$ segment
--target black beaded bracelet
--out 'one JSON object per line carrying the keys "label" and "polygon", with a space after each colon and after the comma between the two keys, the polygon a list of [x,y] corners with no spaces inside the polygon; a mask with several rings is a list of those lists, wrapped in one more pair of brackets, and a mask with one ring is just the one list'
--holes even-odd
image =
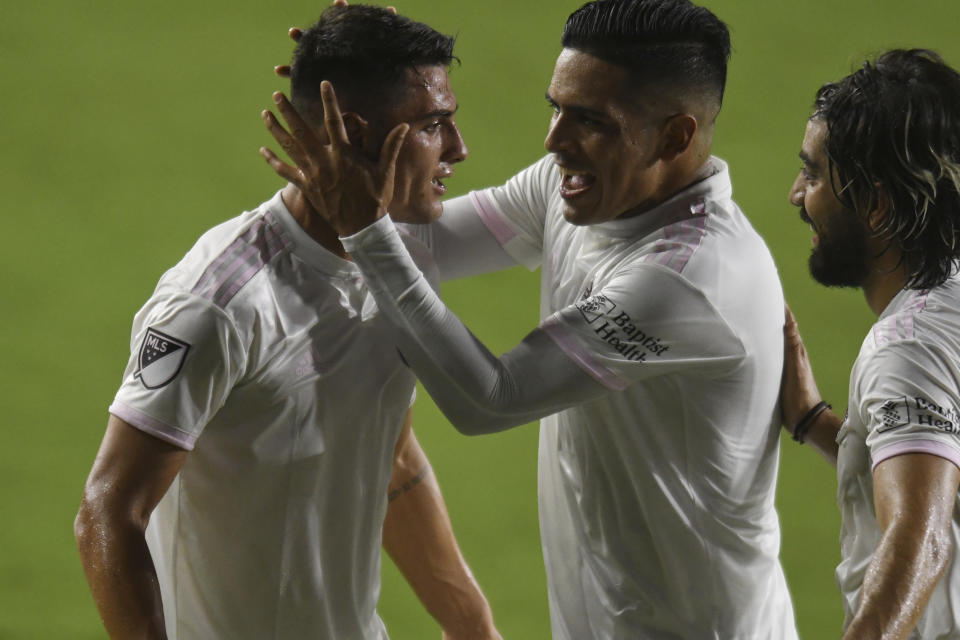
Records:
{"label": "black beaded bracelet", "polygon": [[806,414],[795,426],[792,436],[793,440],[801,444],[803,443],[807,433],[819,415],[826,409],[832,409],[832,406],[825,401],[821,400],[809,410]]}

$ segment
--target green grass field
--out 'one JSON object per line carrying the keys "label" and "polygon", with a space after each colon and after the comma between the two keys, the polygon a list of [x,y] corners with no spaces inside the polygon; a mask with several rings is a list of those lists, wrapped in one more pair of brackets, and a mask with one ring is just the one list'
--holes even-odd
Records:
{"label": "green grass field", "polygon": [[[126,360],[132,315],[149,294],[161,273],[179,259],[203,230],[265,200],[281,185],[256,151],[270,140],[259,117],[273,90],[287,88],[271,69],[289,58],[288,26],[312,23],[322,6],[304,2],[190,2],[140,3],[39,0],[5,5],[0,23],[0,70],[7,93],[0,132],[0,183],[7,240],[0,258],[3,307],[0,337],[0,398],[4,423],[0,431],[0,640],[104,638],[77,559],[71,523]],[[719,122],[714,152],[730,161],[736,198],[773,249],[787,294],[804,331],[824,395],[843,411],[848,371],[872,318],[858,292],[823,290],[805,272],[811,234],[785,198],[799,165],[796,155],[815,88],[850,71],[866,55],[891,46],[929,46],[960,66],[960,4],[956,0],[809,2],[718,0],[707,4],[731,26],[734,48],[725,106]],[[565,17],[580,2],[489,0],[485,2],[406,0],[400,10],[457,36],[462,65],[453,70],[459,122],[472,154],[449,185],[453,194],[500,182],[539,157],[550,111],[544,100]],[[440,479],[461,544],[491,602],[505,638],[535,640],[549,637],[548,614],[536,516],[536,427],[473,440],[457,435],[422,392],[415,427]],[[778,503],[783,525],[782,555],[802,635],[806,639],[838,637],[842,617],[832,572],[839,556],[834,472],[811,451],[784,441]],[[537,275],[515,270],[446,286],[445,297],[478,336],[497,352],[512,347],[537,321]],[[394,639],[440,638],[439,632],[386,559],[380,610]]]}

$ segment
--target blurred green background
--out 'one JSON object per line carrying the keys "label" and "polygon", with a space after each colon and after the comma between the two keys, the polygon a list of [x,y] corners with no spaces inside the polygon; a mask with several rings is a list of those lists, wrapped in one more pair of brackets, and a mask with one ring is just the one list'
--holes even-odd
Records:
{"label": "blurred green background", "polygon": [[[160,274],[179,259],[203,230],[268,198],[282,184],[256,152],[271,141],[259,117],[273,90],[287,87],[271,70],[291,54],[286,27],[312,23],[324,4],[287,1],[146,2],[35,0],[5,3],[0,20],[0,76],[7,91],[0,130],[0,189],[6,241],[1,255],[0,374],[0,639],[104,637],[75,553],[71,522],[126,360],[131,316],[151,292]],[[960,65],[960,4],[955,0],[812,0],[805,2],[716,0],[706,4],[731,26],[734,47],[726,100],[717,131],[715,152],[730,162],[736,198],[773,249],[787,294],[801,323],[824,396],[844,411],[848,371],[872,318],[858,292],[825,290],[812,283],[805,269],[811,234],[786,200],[811,99],[818,85],[851,71],[865,56],[890,46],[927,46]],[[461,107],[458,119],[472,155],[449,183],[452,194],[500,182],[539,157],[550,111],[544,100],[565,16],[580,2],[488,0],[484,2],[403,0],[401,11],[457,36],[462,65],[452,72]],[[548,638],[548,614],[536,516],[536,428],[526,427],[501,435],[471,439],[457,435],[421,392],[415,428],[439,476],[462,547],[492,603],[501,631],[509,639]],[[783,528],[782,556],[803,638],[838,638],[842,615],[832,573],[839,554],[834,474],[810,449],[784,441],[778,502]],[[495,352],[512,347],[537,321],[537,275],[516,271],[448,285],[445,298]],[[439,631],[386,559],[380,610],[394,639],[439,638]]]}

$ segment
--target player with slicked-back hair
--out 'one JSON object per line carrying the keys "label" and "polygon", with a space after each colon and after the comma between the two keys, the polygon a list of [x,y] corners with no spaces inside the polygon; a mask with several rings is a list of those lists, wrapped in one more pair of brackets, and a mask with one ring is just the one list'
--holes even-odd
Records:
{"label": "player with slicked-back hair", "polygon": [[357,4],[349,6],[333,5],[324,11],[320,20],[300,36],[290,67],[291,101],[297,110],[315,123],[322,123],[321,82],[327,80],[335,85],[344,108],[357,111],[371,117],[386,103],[405,87],[405,72],[424,65],[447,67],[454,61],[454,38],[436,31],[426,25],[376,7]]}
{"label": "player with slicked-back hair", "polygon": [[796,322],[789,311],[786,325],[787,355],[782,395],[784,425],[798,442],[808,442],[836,466],[842,519],[841,562],[835,575],[843,597],[845,639],[876,638],[891,639],[960,638],[960,569],[955,559],[960,539],[960,233],[960,75],[932,51],[917,49],[888,51],[837,82],[827,83],[818,90],[799,155],[804,165],[790,190],[790,199],[815,234],[809,264],[812,277],[823,285],[860,288],[877,320],[863,342],[851,374],[846,415],[842,419],[820,396]]}
{"label": "player with slicked-back hair", "polygon": [[[541,321],[517,347],[498,357],[491,353],[431,291],[397,235],[389,177],[404,165],[377,162],[340,132],[334,91],[325,90],[329,143],[276,133],[300,168],[273,163],[281,175],[297,183],[337,232],[367,279],[379,306],[398,330],[398,347],[445,415],[464,434],[491,433],[540,419],[539,512],[553,636],[557,640],[647,638],[795,640],[796,633],[791,602],[779,560],[779,526],[774,504],[780,432],[776,411],[783,352],[783,296],[769,250],[734,201],[727,164],[710,154],[714,127],[722,101],[730,43],[726,26],[713,13],[686,0],[595,0],[570,15],[546,98],[553,111],[544,145],[550,154],[503,184],[444,202],[442,218],[414,232],[430,247],[445,278],[522,265],[541,268]],[[287,113],[292,130],[298,128],[296,115]],[[389,157],[392,146],[386,144],[378,157]]]}
{"label": "player with slicked-back hair", "polygon": [[563,47],[579,50],[629,70],[636,86],[665,83],[673,86],[682,85],[696,91],[706,91],[715,98],[718,111],[725,87],[727,63],[730,55],[730,37],[726,25],[707,9],[681,0],[664,0],[660,2],[638,2],[618,0],[601,0],[586,4],[569,16],[561,37]]}
{"label": "player with slicked-back hair", "polygon": [[[261,205],[206,232],[179,263],[167,271],[134,320],[130,359],[76,518],[75,533],[92,594],[110,637],[182,640],[384,640],[388,634],[377,612],[382,548],[386,550],[449,640],[500,640],[487,602],[458,548],[437,482],[410,426],[416,378],[396,351],[390,326],[371,299],[369,288],[336,236],[295,185],[288,184]],[[348,110],[342,116],[352,141],[374,159],[390,130],[400,124],[409,127],[392,196],[398,221],[425,223],[440,215],[444,180],[468,153],[452,116],[458,106],[447,77],[454,39],[379,7],[330,7],[306,33],[293,61],[297,102],[310,119],[298,133],[313,136],[324,122],[319,87],[328,78],[344,85]],[[424,246],[407,236],[420,268],[430,275],[437,271]]]}

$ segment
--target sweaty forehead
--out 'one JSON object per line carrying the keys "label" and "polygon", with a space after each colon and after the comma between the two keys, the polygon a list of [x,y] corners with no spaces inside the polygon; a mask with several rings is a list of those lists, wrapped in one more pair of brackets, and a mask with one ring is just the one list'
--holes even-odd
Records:
{"label": "sweaty forehead", "polygon": [[404,77],[404,89],[401,93],[401,97],[396,106],[396,114],[400,120],[412,121],[443,112],[454,112],[457,108],[457,102],[450,83],[448,71],[445,67],[437,65],[425,65],[406,70]]}
{"label": "sweaty forehead", "polygon": [[627,74],[626,70],[582,51],[566,48],[559,54],[548,92],[552,99],[561,104],[579,104],[588,102],[593,105],[599,105],[621,97],[624,91]]}
{"label": "sweaty forehead", "polygon": [[802,159],[810,164],[821,164],[825,154],[825,145],[827,129],[826,123],[821,118],[810,118],[807,123],[800,153]]}

